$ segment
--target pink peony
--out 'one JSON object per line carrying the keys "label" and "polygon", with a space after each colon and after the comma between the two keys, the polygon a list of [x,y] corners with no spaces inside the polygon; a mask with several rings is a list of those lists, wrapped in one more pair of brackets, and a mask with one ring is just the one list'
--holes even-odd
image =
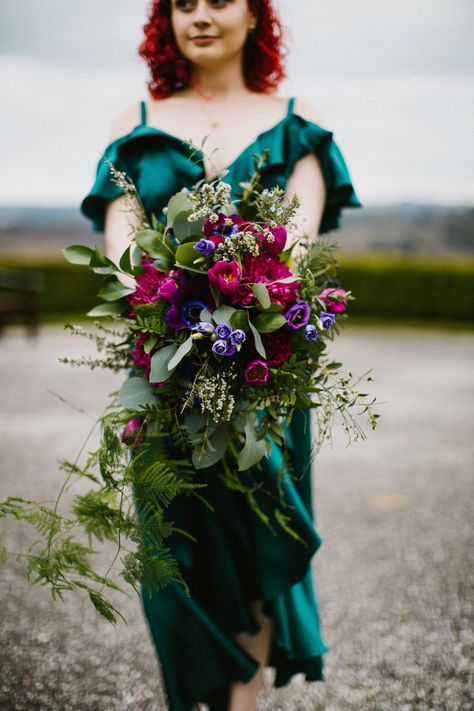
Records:
{"label": "pink peony", "polygon": [[318,297],[326,304],[326,311],[330,313],[340,313],[346,310],[347,298],[345,290],[340,288],[325,288]]}
{"label": "pink peony", "polygon": [[241,272],[238,262],[235,259],[229,262],[223,261],[219,261],[212,267],[208,271],[209,280],[220,292],[228,294],[234,294],[239,288],[239,284]]}
{"label": "pink peony", "polygon": [[151,303],[158,300],[160,297],[159,291],[164,282],[168,282],[169,279],[166,273],[159,270],[148,260],[144,260],[144,271],[138,275],[136,279],[137,285],[136,290],[126,298],[130,305],[139,305]]}
{"label": "pink peony", "polygon": [[292,276],[293,273],[286,264],[282,262],[276,257],[264,253],[257,257],[248,254],[244,255],[242,263],[242,276],[238,290],[231,298],[232,304],[239,303],[246,306],[257,305],[258,301],[253,293],[251,285],[257,282],[264,283],[267,287],[271,301],[283,306],[298,299],[300,282],[296,281],[289,283],[271,283],[276,280]]}
{"label": "pink peony", "polygon": [[269,380],[269,371],[267,363],[263,360],[259,359],[254,359],[248,363],[244,370],[244,377],[247,383],[251,385],[258,385],[263,384]]}

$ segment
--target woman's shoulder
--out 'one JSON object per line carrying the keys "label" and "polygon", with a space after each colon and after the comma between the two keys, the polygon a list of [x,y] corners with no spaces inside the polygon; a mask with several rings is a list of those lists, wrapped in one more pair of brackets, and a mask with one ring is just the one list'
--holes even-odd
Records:
{"label": "woman's shoulder", "polygon": [[109,125],[109,128],[107,136],[107,144],[110,144],[128,134],[141,122],[141,116],[140,103],[137,99],[135,102],[126,105],[114,115]]}
{"label": "woman's shoulder", "polygon": [[293,113],[300,116],[304,119],[325,128],[326,126],[326,120],[319,107],[305,97],[294,96]]}

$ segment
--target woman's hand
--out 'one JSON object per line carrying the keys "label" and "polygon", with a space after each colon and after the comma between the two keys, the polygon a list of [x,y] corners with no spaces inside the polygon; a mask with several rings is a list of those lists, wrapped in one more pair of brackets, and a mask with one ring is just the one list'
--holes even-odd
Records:
{"label": "woman's hand", "polygon": [[[126,249],[131,243],[131,237],[135,228],[138,227],[138,221],[134,213],[127,209],[125,196],[119,196],[107,204],[105,215],[104,231],[105,247],[106,254],[117,266],[122,255]],[[135,279],[129,275],[117,273],[117,277],[125,286],[135,287]]]}

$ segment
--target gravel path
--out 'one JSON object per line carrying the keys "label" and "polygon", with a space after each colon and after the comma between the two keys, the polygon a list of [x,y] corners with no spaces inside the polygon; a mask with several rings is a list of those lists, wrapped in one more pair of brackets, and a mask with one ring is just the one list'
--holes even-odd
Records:
{"label": "gravel path", "polygon": [[[258,711],[356,711],[474,710],[474,595],[474,481],[472,470],[474,443],[472,425],[474,338],[472,334],[353,328],[340,336],[332,351],[357,374],[373,366],[373,390],[381,404],[382,419],[376,433],[368,432],[368,441],[346,447],[343,433],[336,431],[333,448],[325,443],[316,463],[314,485],[317,528],[324,542],[313,560],[324,638],[330,650],[325,656],[326,683],[302,683],[299,674],[284,689],[271,689],[273,670],[267,669]],[[93,711],[166,711],[158,666],[137,597],[118,600],[130,625],[114,628],[100,618],[82,596],[55,604],[45,588],[30,588],[24,580],[22,566],[12,559],[1,569],[0,700],[1,711]],[[56,464],[58,458],[73,458],[90,425],[89,419],[48,392],[53,391],[96,417],[105,403],[105,394],[113,391],[123,377],[69,368],[56,362],[59,355],[75,356],[92,351],[86,342],[55,327],[44,328],[37,340],[28,340],[20,329],[9,331],[0,342],[1,394],[1,470],[0,499],[16,494],[44,500],[53,499],[62,480]],[[1,543],[16,550],[31,539],[28,531],[12,524],[1,526]]]}

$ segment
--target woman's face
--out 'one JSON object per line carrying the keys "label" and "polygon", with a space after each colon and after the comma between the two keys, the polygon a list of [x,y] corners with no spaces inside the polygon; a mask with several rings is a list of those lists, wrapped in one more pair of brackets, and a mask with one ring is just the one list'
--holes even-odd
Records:
{"label": "woman's face", "polygon": [[255,26],[256,18],[249,10],[247,0],[171,0],[171,22],[177,45],[181,53],[194,64],[207,67],[219,64],[239,54],[243,49],[250,27]]}

